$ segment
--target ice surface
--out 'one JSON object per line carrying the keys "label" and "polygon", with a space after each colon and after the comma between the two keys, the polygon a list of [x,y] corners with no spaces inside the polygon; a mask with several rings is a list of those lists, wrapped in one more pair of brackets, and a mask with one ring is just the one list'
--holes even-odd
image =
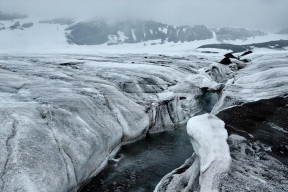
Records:
{"label": "ice surface", "polygon": [[244,69],[237,71],[235,75],[234,82],[229,84],[222,93],[220,98],[218,102],[213,109],[213,113],[217,114],[221,110],[243,103],[261,100],[262,99],[267,99],[287,94],[288,90],[287,82],[288,82],[288,51],[261,51],[259,52],[257,51],[252,54],[242,57],[251,60]]}
{"label": "ice surface", "polygon": [[[219,90],[219,84],[225,85],[219,101],[214,109],[214,113],[229,107],[245,102],[287,94],[287,51],[276,51],[255,49],[254,53],[243,57],[251,60],[243,70],[232,71],[229,66],[218,64],[223,55],[216,53],[201,53],[193,49],[209,40],[182,44],[172,43],[145,47],[141,44],[133,44],[110,47],[106,45],[76,47],[72,45],[67,45],[61,38],[61,43],[51,41],[51,45],[41,41],[46,48],[38,49],[39,41],[35,40],[35,44],[29,42],[29,47],[14,42],[14,36],[22,35],[25,31],[17,30],[3,36],[1,31],[1,43],[0,70],[1,74],[0,79],[0,141],[1,147],[0,168],[2,176],[0,182],[1,191],[59,191],[76,190],[79,184],[101,169],[106,162],[109,155],[123,143],[133,141],[144,136],[148,132],[159,132],[174,129],[177,124],[186,122],[191,117],[203,112],[203,107],[198,98],[202,96],[201,88],[208,88],[212,91]],[[217,147],[215,153],[207,154],[202,149],[197,151],[208,158],[191,157],[187,162],[187,172],[180,169],[176,172],[183,180],[174,175],[173,183],[179,179],[188,186],[196,190],[200,172],[200,168],[207,171],[201,176],[201,186],[211,188],[210,184],[205,185],[207,179],[219,170],[226,170],[228,162],[223,164],[219,159]],[[48,25],[50,31],[51,26],[55,27],[55,36],[63,34],[57,33],[57,25]],[[265,180],[254,172],[252,176]],[[225,136],[220,132],[216,132],[221,139]],[[211,121],[222,124],[212,116]],[[178,189],[184,189],[182,184]],[[13,51],[15,47],[19,49]]]}
{"label": "ice surface", "polygon": [[[287,167],[266,153],[271,152],[271,147],[263,145],[258,141],[248,140],[241,136],[233,134],[229,136],[228,144],[226,143],[227,137],[227,132],[224,127],[224,122],[211,114],[204,114],[190,119],[187,124],[187,131],[190,136],[195,153],[182,166],[168,174],[160,181],[155,189],[156,192],[165,191],[260,191],[287,191],[287,185],[279,184],[280,181],[287,177]],[[220,99],[214,108],[212,112],[217,114],[218,112],[234,106],[262,99],[280,96],[287,97],[287,79],[288,75],[287,62],[288,55],[287,51],[269,51],[262,49],[257,49],[254,53],[241,58],[250,60],[241,70],[237,69],[233,71],[229,70],[228,66],[213,63],[202,69],[198,69],[199,73],[190,76],[185,79],[188,82],[198,83],[199,87],[210,87],[217,82],[223,82],[224,87],[220,95]],[[273,124],[269,124],[272,128],[286,134],[285,130]],[[231,60],[235,63],[242,64],[237,61]],[[250,134],[249,139],[254,138]],[[230,166],[232,171],[228,171]]]}
{"label": "ice surface", "polygon": [[[147,132],[159,132],[173,129],[197,113],[201,113],[203,109],[195,97],[201,94],[198,87],[190,83],[185,83],[186,76],[191,75],[190,69],[195,67],[195,61],[203,61],[193,56],[185,56],[181,59],[177,56],[168,56],[164,57],[154,54],[128,54],[124,55],[110,54],[19,54],[15,55],[11,54],[0,55],[0,147],[0,170],[1,174],[0,187],[1,191],[60,191],[76,191],[79,185],[94,174],[98,173],[108,160],[109,156],[124,143],[132,142],[146,135]],[[165,66],[161,66],[164,61]],[[203,65],[207,65],[207,61]]]}

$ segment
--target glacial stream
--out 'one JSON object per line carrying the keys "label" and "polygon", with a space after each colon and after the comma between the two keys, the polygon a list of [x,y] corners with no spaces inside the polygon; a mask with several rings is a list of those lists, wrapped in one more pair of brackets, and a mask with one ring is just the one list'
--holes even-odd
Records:
{"label": "glacial stream", "polygon": [[[179,167],[192,155],[193,151],[192,145],[186,130],[186,123],[173,131],[149,135],[149,136],[135,143],[123,146],[116,156],[119,161],[117,162],[110,162],[105,169],[78,190],[78,192],[106,192],[111,191],[140,192],[153,191],[156,186],[159,182],[166,174]],[[203,90],[203,96],[198,100],[202,103],[204,111],[210,112],[218,99],[218,94],[207,92],[207,90]]]}
{"label": "glacial stream", "polygon": [[183,164],[183,162],[192,155],[193,149],[186,131],[186,124],[173,131],[150,135],[149,137],[132,144],[123,147],[115,157],[121,158],[118,163],[111,163],[99,174],[84,186],[77,191],[84,192],[92,191],[96,192],[113,191],[127,191],[132,192],[153,191],[157,184],[165,175]]}

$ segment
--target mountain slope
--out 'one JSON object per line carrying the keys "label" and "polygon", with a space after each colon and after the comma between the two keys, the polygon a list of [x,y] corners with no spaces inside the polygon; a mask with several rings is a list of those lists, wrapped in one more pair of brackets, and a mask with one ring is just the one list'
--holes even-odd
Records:
{"label": "mountain slope", "polygon": [[220,42],[239,45],[257,43],[279,40],[281,39],[288,40],[288,35],[284,34],[269,34],[265,32],[257,30],[250,30],[242,28],[235,28],[227,27],[216,29],[210,29],[203,25],[189,26],[178,26],[165,24],[154,21],[130,21],[108,22],[104,20],[75,20],[67,18],[61,18],[41,21],[37,18],[29,18],[6,20],[0,19],[0,51],[19,50],[51,50],[84,49],[96,49],[94,48],[109,49],[106,45],[115,45],[124,44],[121,46],[117,46],[117,49],[129,48],[133,50],[136,48],[139,49],[151,50],[151,45],[156,45],[153,49],[157,50],[162,49],[185,50],[197,48],[202,45],[216,43]]}
{"label": "mountain slope", "polygon": [[103,44],[107,42],[110,44],[129,43],[136,43],[143,42],[151,40],[160,40],[163,44],[165,41],[172,42],[182,42],[186,41],[188,42],[196,40],[202,40],[209,39],[213,38],[213,34],[208,28],[203,25],[193,26],[178,26],[168,25],[153,21],[140,21],[134,22],[128,21],[124,21],[108,24],[102,20],[95,20],[97,21],[81,22],[70,26],[65,30],[72,30],[67,34],[67,38],[70,43],[81,45],[92,45]]}
{"label": "mountain slope", "polygon": [[288,34],[288,28],[284,28],[286,29],[283,29],[276,33],[277,34]]}
{"label": "mountain slope", "polygon": [[222,27],[224,28],[213,29],[214,32],[215,30],[217,40],[220,42],[224,42],[226,40],[235,40],[239,39],[244,41],[246,40],[250,37],[263,36],[268,35],[268,33],[263,31],[257,30],[251,30],[243,28],[227,27]]}

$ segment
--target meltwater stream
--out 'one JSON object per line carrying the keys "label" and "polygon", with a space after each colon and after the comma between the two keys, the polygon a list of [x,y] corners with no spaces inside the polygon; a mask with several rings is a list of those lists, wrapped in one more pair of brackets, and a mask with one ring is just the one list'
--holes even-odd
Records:
{"label": "meltwater stream", "polygon": [[165,175],[183,164],[187,158],[191,156],[193,152],[193,149],[186,131],[186,124],[173,131],[151,135],[147,138],[126,146],[123,146],[117,155],[121,160],[117,163],[111,163],[99,174],[83,187],[79,189],[79,192],[90,192],[119,191],[132,192],[153,191],[157,184]]}

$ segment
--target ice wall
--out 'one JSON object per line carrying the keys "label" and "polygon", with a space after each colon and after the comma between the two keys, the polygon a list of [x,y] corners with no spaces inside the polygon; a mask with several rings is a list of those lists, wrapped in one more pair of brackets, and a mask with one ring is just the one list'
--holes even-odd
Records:
{"label": "ice wall", "polygon": [[227,141],[228,135],[226,130],[224,127],[224,122],[212,114],[203,114],[203,115],[192,117],[187,124],[187,132],[190,137],[195,153],[193,154],[191,158],[186,161],[183,166],[173,171],[164,177],[157,186],[154,191],[156,192],[173,191],[198,191],[202,192],[219,191],[220,185],[220,180],[223,175],[228,172],[231,164],[231,160],[229,148]]}

